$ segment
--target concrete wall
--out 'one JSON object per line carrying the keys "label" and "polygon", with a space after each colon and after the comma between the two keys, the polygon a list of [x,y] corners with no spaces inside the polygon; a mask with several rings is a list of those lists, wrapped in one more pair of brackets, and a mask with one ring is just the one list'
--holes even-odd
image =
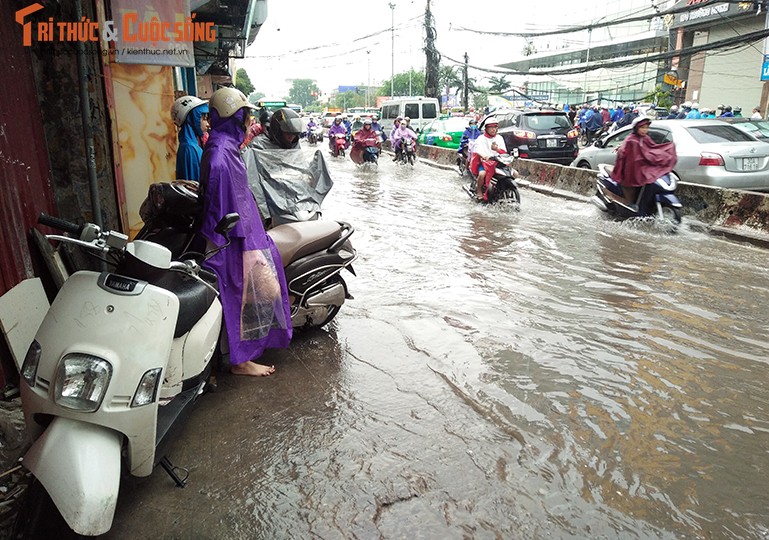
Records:
{"label": "concrete wall", "polygon": [[[687,223],[691,226],[719,234],[753,242],[769,247],[769,194],[720,189],[692,184],[680,183],[677,193],[683,204],[683,215],[688,217]],[[514,166],[522,176],[522,186],[552,195],[587,201],[594,192],[596,171],[587,170],[523,159],[515,159]],[[436,166],[453,169],[456,161],[456,151],[430,146],[419,146],[417,150],[420,159]]]}

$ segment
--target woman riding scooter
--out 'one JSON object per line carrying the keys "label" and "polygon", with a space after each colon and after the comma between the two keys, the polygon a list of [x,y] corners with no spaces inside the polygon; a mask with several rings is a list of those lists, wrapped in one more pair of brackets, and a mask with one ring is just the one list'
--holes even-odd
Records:
{"label": "woman riding scooter", "polygon": [[402,158],[403,150],[403,145],[405,141],[414,140],[416,143],[417,137],[416,133],[409,127],[410,117],[404,117],[400,122],[398,128],[393,130],[391,140],[391,144],[395,151],[396,157],[396,161]]}
{"label": "woman riding scooter", "polygon": [[[648,134],[651,123],[650,119],[646,117],[639,117],[632,121],[632,132],[625,140],[619,149],[614,167],[610,177],[622,186],[625,196],[625,203],[629,205],[636,204],[639,188],[655,182],[660,177],[672,171],[677,161],[675,144],[671,142],[656,144]],[[641,201],[639,206],[643,206],[645,201]]]}

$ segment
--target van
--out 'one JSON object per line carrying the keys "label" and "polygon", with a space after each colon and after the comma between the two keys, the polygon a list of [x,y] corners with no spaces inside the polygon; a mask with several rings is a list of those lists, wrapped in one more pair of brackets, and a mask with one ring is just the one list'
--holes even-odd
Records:
{"label": "van", "polygon": [[439,102],[436,98],[422,97],[399,97],[382,102],[382,111],[380,123],[387,134],[391,131],[394,124],[394,120],[398,117],[410,117],[410,128],[418,132],[427,124],[438,117],[440,112]]}

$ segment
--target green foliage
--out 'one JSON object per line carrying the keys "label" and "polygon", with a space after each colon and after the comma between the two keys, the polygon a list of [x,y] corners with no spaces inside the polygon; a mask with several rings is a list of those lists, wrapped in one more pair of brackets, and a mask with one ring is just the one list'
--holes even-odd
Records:
{"label": "green foliage", "polygon": [[248,96],[254,91],[254,87],[250,80],[248,74],[244,68],[239,68],[236,72],[235,83],[235,87],[239,90],[245,95]]}
{"label": "green foliage", "polygon": [[350,91],[334,95],[331,99],[328,107],[344,109],[352,107],[365,107],[365,102],[366,100],[365,95]]}
{"label": "green foliage", "polygon": [[253,91],[248,96],[248,101],[253,104],[254,104],[260,99],[266,96],[263,92],[259,92]]}
{"label": "green foliage", "polygon": [[[377,91],[377,96],[391,96],[391,81],[393,81],[394,92],[394,96],[407,96],[411,95],[418,96],[424,95],[425,89],[425,77],[424,73],[411,70],[403,73],[396,74],[394,78],[384,81],[382,85]],[[411,92],[409,92],[409,75],[411,75]]]}
{"label": "green foliage", "polygon": [[512,84],[506,80],[506,75],[501,75],[503,76],[497,77],[493,76],[489,78],[490,85],[487,93],[493,94],[497,94],[501,95],[511,88]]}
{"label": "green foliage", "polygon": [[289,94],[289,103],[301,104],[304,109],[317,102],[320,95],[320,90],[314,80],[310,79],[294,79]]}
{"label": "green foliage", "polygon": [[656,85],[653,91],[642,98],[641,102],[647,102],[656,103],[657,106],[667,108],[671,106],[674,100],[672,90],[663,90],[661,85]]}

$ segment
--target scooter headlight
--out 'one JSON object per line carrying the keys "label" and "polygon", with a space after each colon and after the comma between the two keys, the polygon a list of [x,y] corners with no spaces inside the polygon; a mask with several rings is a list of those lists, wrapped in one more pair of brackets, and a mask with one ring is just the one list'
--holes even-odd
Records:
{"label": "scooter headlight", "polygon": [[157,394],[162,368],[158,368],[148,371],[144,374],[140,382],[131,404],[131,407],[137,407],[149,404],[154,402]]}
{"label": "scooter headlight", "polygon": [[60,362],[56,373],[54,398],[56,403],[63,407],[83,412],[93,412],[99,409],[109,384],[112,373],[112,366],[108,361],[95,356],[79,353],[72,353],[64,356]]}
{"label": "scooter headlight", "polygon": [[35,340],[33,340],[25,356],[21,373],[23,378],[30,387],[34,387],[37,371],[42,350],[40,344]]}

